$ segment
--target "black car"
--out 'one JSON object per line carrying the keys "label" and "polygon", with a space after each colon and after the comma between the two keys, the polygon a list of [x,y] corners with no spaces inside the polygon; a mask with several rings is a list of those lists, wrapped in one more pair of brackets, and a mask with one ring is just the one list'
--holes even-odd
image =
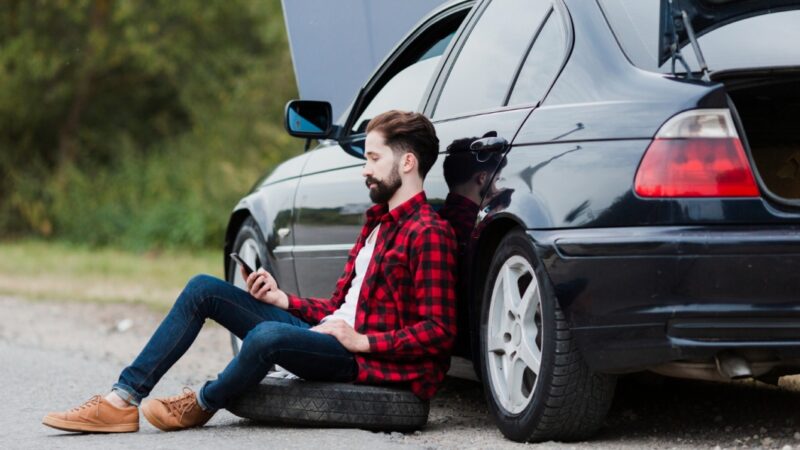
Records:
{"label": "black car", "polygon": [[[612,400],[616,374],[648,371],[679,377],[725,380],[752,377],[768,381],[800,370],[800,125],[800,2],[775,0],[498,0],[449,2],[432,12],[395,48],[364,85],[345,114],[334,121],[325,102],[295,101],[287,106],[287,130],[318,145],[279,166],[239,202],[229,219],[224,254],[236,251],[251,263],[273,270],[283,289],[305,296],[327,296],[335,285],[370,203],[361,175],[365,125],[375,114],[391,109],[420,110],[433,120],[441,143],[441,156],[425,181],[428,200],[441,209],[454,186],[447,158],[466,157],[481,163],[483,178],[472,220],[461,222],[458,356],[471,359],[485,389],[490,411],[505,436],[520,441],[583,439],[599,428]],[[228,279],[240,284],[234,263],[225,258]]]}

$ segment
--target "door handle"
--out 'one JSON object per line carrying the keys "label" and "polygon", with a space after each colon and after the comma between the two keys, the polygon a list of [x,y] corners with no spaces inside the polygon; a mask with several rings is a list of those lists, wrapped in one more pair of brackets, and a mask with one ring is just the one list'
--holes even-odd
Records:
{"label": "door handle", "polygon": [[501,137],[492,136],[482,138],[475,141],[470,144],[470,150],[474,152],[479,152],[479,151],[492,153],[497,152],[505,152],[509,145],[507,140]]}

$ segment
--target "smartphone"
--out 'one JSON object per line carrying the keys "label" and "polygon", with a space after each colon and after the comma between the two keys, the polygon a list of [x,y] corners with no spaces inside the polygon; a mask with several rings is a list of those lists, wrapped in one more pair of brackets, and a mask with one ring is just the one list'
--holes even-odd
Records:
{"label": "smartphone", "polygon": [[254,269],[249,266],[238,254],[238,253],[235,252],[230,254],[230,257],[243,267],[245,271],[247,276],[249,276],[253,271],[254,273]]}

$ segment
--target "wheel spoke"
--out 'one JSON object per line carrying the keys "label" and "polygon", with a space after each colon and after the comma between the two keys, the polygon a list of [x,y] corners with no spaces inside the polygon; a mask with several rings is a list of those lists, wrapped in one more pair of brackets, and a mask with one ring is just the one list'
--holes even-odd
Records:
{"label": "wheel spoke", "polygon": [[512,363],[510,373],[511,371],[509,387],[508,390],[511,407],[515,408],[519,405],[525,403],[526,397],[523,396],[522,391],[522,382],[524,374],[525,366],[524,364],[520,364]]}
{"label": "wheel spoke", "polygon": [[537,375],[539,374],[541,363],[541,353],[536,347],[532,348],[527,341],[523,340],[517,351],[518,358]]}
{"label": "wheel spoke", "polygon": [[515,385],[515,380],[514,367],[515,365],[511,358],[507,355],[504,359],[504,373],[506,384],[506,394],[509,406],[513,408],[513,404]]}
{"label": "wheel spoke", "polygon": [[489,353],[505,352],[504,342],[502,335],[502,330],[498,333],[489,335],[488,338],[487,349]]}
{"label": "wheel spoke", "polygon": [[520,301],[519,294],[519,290],[517,286],[515,274],[513,273],[510,266],[506,265],[503,269],[503,289],[505,305],[511,312],[517,312],[517,307]]}
{"label": "wheel spoke", "polygon": [[539,300],[538,284],[536,282],[535,277],[528,286],[521,298],[519,307],[519,311],[522,316],[526,315],[530,307],[537,307]]}

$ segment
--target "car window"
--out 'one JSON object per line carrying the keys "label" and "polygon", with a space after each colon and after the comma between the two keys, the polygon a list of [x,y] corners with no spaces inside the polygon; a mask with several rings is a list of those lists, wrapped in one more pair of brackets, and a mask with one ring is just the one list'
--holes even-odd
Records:
{"label": "car window", "polygon": [[444,85],[433,115],[437,118],[443,118],[503,105],[519,64],[535,33],[552,4],[549,0],[495,0],[489,4],[482,14],[460,52]]}
{"label": "car window", "polygon": [[561,21],[555,10],[548,17],[546,22],[536,38],[520,71],[508,102],[509,105],[535,103],[542,99],[559,70],[563,61],[566,43]]}
{"label": "car window", "polygon": [[421,50],[419,58],[412,59],[412,63],[395,74],[372,99],[355,122],[353,131],[358,132],[364,131],[369,120],[376,115],[391,109],[397,109],[411,111],[417,110],[429,81],[441,57],[455,33],[454,31]]}

